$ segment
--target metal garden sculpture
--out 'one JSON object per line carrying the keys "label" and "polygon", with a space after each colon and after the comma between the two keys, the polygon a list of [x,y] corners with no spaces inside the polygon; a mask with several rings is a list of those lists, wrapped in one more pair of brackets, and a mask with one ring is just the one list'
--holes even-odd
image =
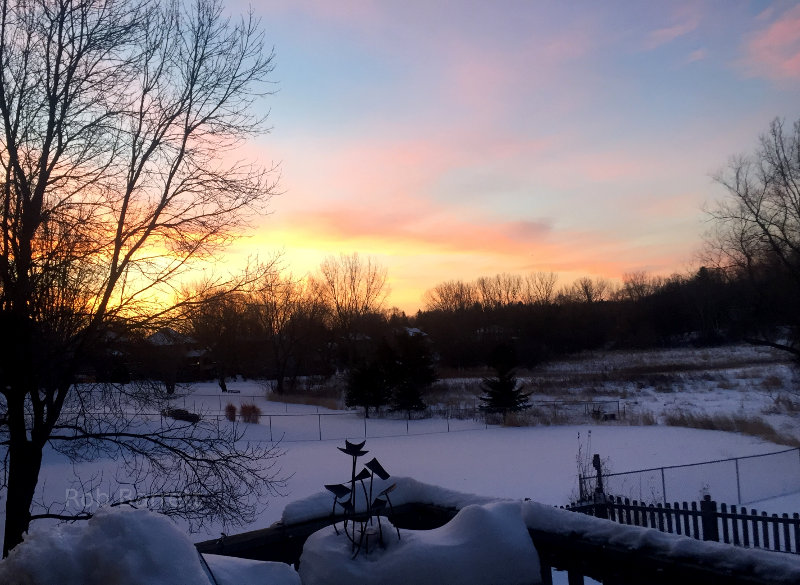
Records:
{"label": "metal garden sculpture", "polygon": [[[363,547],[368,555],[369,549],[369,539],[377,535],[379,544],[384,545],[380,515],[388,508],[392,514],[394,510],[389,495],[395,488],[397,484],[392,484],[378,493],[373,499],[374,480],[376,476],[382,480],[386,480],[391,476],[375,458],[371,459],[357,475],[357,459],[369,452],[363,449],[365,441],[356,444],[345,440],[345,447],[337,447],[340,451],[352,457],[352,469],[350,483],[328,484],[324,487],[334,495],[332,515],[336,516],[337,506],[342,507],[343,527],[344,532],[352,544],[353,559],[357,556]],[[360,510],[357,502],[357,481],[361,484],[365,505]],[[333,524],[336,534],[340,534],[335,522]],[[395,527],[399,540],[400,536],[399,529]],[[369,479],[369,491],[365,483]],[[377,520],[377,531],[374,526]]]}

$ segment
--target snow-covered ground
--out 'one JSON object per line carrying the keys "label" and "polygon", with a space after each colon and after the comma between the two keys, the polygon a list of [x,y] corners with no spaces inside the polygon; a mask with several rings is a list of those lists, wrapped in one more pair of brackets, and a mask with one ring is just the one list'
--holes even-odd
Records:
{"label": "snow-covered ground", "polygon": [[[215,383],[195,384],[175,405],[210,416],[220,416],[226,404],[254,403],[262,410],[261,424],[246,424],[246,439],[269,442],[282,438],[281,475],[288,478],[285,496],[273,499],[252,525],[243,527],[213,525],[189,538],[198,541],[266,526],[280,519],[286,505],[318,494],[324,484],[342,482],[349,478],[349,459],[336,449],[346,438],[367,440],[366,447],[393,476],[411,477],[443,488],[493,498],[529,499],[549,505],[564,505],[577,495],[577,453],[598,453],[607,460],[611,473],[776,452],[785,446],[747,435],[658,425],[632,426],[628,422],[640,420],[647,411],[657,423],[673,411],[709,414],[735,414],[766,419],[784,434],[800,436],[799,416],[793,406],[798,385],[795,373],[781,357],[757,348],[736,348],[721,351],[699,350],[683,356],[627,354],[619,358],[604,354],[552,365],[531,374],[531,382],[552,393],[538,392],[537,400],[618,398],[628,421],[528,427],[493,427],[476,420],[428,420],[416,421],[364,419],[357,413],[346,413],[305,405],[290,405],[266,400],[263,384],[249,381],[230,382],[229,388],[239,393],[222,394]],[[40,496],[64,500],[73,467],[51,452],[45,457]],[[770,512],[800,512],[800,495],[796,494],[748,505]],[[114,460],[86,464],[80,472],[114,474]],[[697,495],[712,482],[698,478]],[[778,466],[765,472],[779,474],[784,471]],[[676,370],[675,361],[684,363],[684,370]],[[641,372],[632,371],[640,363]]]}

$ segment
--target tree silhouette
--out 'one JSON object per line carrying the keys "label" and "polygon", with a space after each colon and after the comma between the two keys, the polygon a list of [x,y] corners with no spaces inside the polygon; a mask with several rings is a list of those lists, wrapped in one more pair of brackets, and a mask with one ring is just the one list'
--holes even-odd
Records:
{"label": "tree silhouette", "polygon": [[4,553],[20,542],[32,518],[58,516],[85,517],[85,511],[57,514],[50,508],[32,511],[44,449],[49,444],[75,459],[112,454],[127,471],[138,502],[144,493],[162,492],[179,505],[160,509],[198,519],[242,520],[254,511],[244,498],[271,491],[273,475],[258,459],[271,457],[272,450],[239,447],[234,430],[168,422],[161,427],[131,417],[154,410],[141,393],[75,386],[76,377],[110,329],[133,333],[156,329],[180,308],[171,304],[179,279],[200,267],[240,233],[251,213],[262,212],[274,189],[271,169],[244,163],[232,152],[246,138],[266,131],[264,118],[254,114],[254,102],[270,92],[271,52],[265,52],[259,23],[250,16],[237,21],[226,19],[220,0],[198,0],[192,3],[156,3],[145,0],[33,0],[0,4],[0,169],[0,331],[0,428],[6,512]]}
{"label": "tree silhouette", "polygon": [[484,393],[480,398],[482,402],[481,408],[486,411],[503,413],[504,417],[509,412],[518,412],[529,408],[528,398],[530,394],[523,391],[523,387],[515,376],[515,369],[517,362],[516,353],[512,345],[505,344],[499,344],[492,352],[489,359],[489,366],[493,368],[496,376],[483,379],[482,386]]}
{"label": "tree silhouette", "polygon": [[430,348],[425,335],[421,332],[405,330],[395,337],[397,347],[395,363],[396,373],[394,377],[394,386],[392,396],[392,409],[400,411],[406,411],[409,415],[413,411],[423,410],[426,406],[422,395],[437,379]]}

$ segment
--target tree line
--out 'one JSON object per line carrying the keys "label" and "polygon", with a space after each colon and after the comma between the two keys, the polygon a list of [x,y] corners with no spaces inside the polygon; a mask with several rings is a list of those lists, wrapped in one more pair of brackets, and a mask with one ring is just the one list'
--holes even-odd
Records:
{"label": "tree line", "polygon": [[[410,352],[446,371],[486,366],[498,345],[512,345],[520,366],[535,367],[538,363],[584,350],[604,348],[643,348],[717,344],[747,340],[769,343],[792,330],[793,288],[784,271],[761,265],[757,285],[752,274],[720,266],[703,266],[694,272],[663,277],[640,272],[625,274],[620,285],[604,279],[583,278],[559,288],[555,273],[501,274],[469,282],[452,280],[436,285],[425,293],[425,308],[410,316],[395,309],[385,309],[386,271],[371,259],[354,254],[327,257],[315,274],[299,280],[281,272],[276,261],[248,286],[229,291],[184,293],[197,298],[171,326],[175,339],[154,344],[141,337],[120,354],[119,339],[100,352],[95,364],[112,364],[109,353],[129,360],[115,371],[95,372],[96,376],[161,378],[165,383],[215,377],[224,391],[226,378],[238,375],[272,380],[274,393],[295,392],[300,377],[358,370],[366,387],[383,376],[383,386],[390,388],[389,364],[411,360]],[[358,405],[377,406],[393,402],[373,397]],[[200,350],[206,362],[191,361]]]}

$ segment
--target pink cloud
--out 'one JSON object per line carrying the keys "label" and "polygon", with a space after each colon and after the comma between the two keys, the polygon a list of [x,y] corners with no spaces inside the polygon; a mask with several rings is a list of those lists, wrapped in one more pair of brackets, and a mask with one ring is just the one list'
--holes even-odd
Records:
{"label": "pink cloud", "polygon": [[755,77],[764,77],[774,80],[795,79],[800,78],[800,4],[786,11],[764,29],[760,30],[750,37],[745,48],[746,54],[743,64],[748,74]]}
{"label": "pink cloud", "polygon": [[652,50],[672,42],[695,31],[700,25],[702,18],[701,8],[695,3],[685,3],[672,9],[672,23],[652,31],[647,35],[644,45],[645,50]]}
{"label": "pink cloud", "polygon": [[523,220],[511,221],[454,217],[453,210],[438,209],[434,206],[420,201],[415,201],[404,209],[368,206],[356,211],[351,208],[317,210],[306,213],[297,227],[315,239],[331,241],[370,243],[399,250],[406,249],[426,250],[431,253],[472,253],[508,255],[523,254],[534,245],[545,245],[553,227],[545,220]]}
{"label": "pink cloud", "polygon": [[696,29],[699,23],[699,18],[692,17],[687,20],[671,26],[665,27],[652,31],[648,36],[645,45],[646,49],[651,50],[662,46],[690,33]]}
{"label": "pink cloud", "polygon": [[700,48],[690,53],[686,60],[687,63],[693,63],[701,61],[707,58],[707,50],[704,48]]}

